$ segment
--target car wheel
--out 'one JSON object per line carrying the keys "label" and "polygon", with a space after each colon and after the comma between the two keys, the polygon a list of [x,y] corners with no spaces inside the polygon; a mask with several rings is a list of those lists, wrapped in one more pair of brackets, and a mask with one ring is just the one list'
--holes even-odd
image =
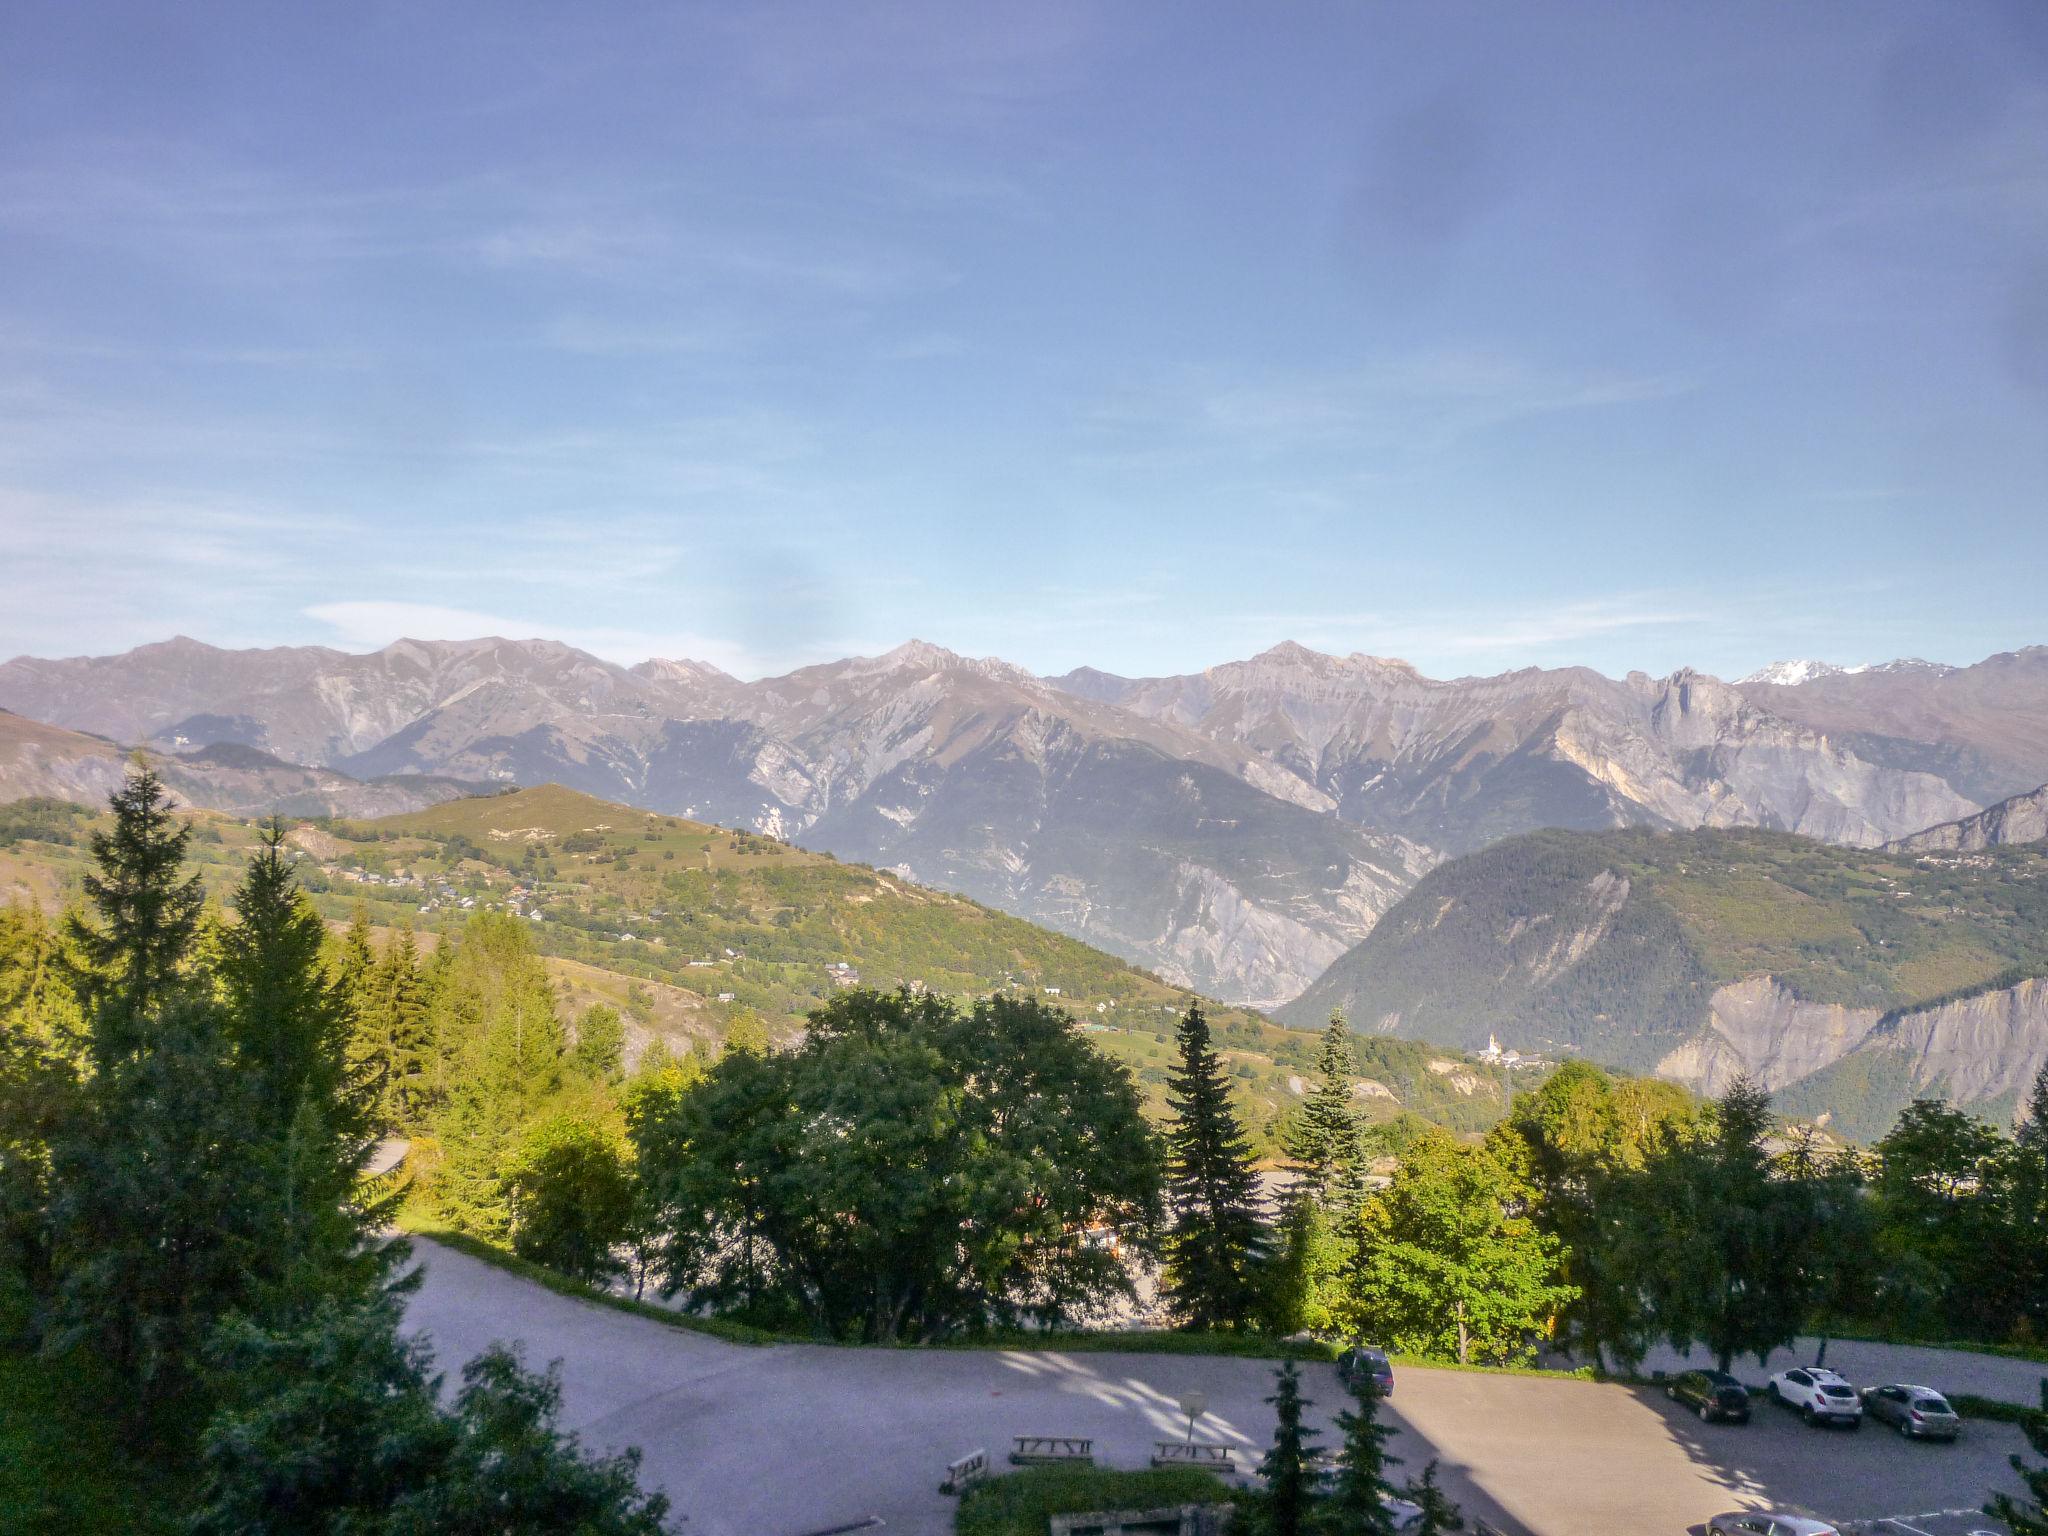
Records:
{"label": "car wheel", "polygon": [[1902,1419],[1896,1426],[1899,1433],[1902,1438],[1911,1438],[1911,1432],[1909,1423]]}
{"label": "car wheel", "polygon": [[1714,1416],[1711,1404],[1702,1402],[1698,1410],[1698,1417],[1703,1422],[1711,1422]]}
{"label": "car wheel", "polygon": [[1774,1381],[1767,1384],[1766,1395],[1772,1403],[1782,1405],[1784,1401],[1782,1394],[1776,1382]]}
{"label": "car wheel", "polygon": [[1809,1403],[1801,1411],[1804,1422],[1810,1427],[1817,1423],[1817,1416],[1813,1407]]}

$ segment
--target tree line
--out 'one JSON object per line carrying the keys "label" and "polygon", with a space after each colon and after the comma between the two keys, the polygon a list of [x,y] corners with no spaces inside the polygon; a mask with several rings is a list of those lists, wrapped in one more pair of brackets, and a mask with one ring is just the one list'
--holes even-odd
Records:
{"label": "tree line", "polygon": [[417,1279],[387,1228],[399,1190],[365,1174],[393,1095],[405,1091],[362,1047],[359,1001],[332,960],[324,926],[296,884],[281,822],[267,827],[225,914],[205,911],[198,880],[184,870],[191,827],[175,816],[157,776],[141,767],[112,798],[113,828],[93,835],[83,902],[54,924],[23,907],[0,911],[0,1347],[41,1352],[77,1379],[106,1377],[125,1417],[123,1440],[152,1446],[190,1492],[184,1525],[193,1532],[537,1533],[566,1529],[647,1536],[665,1529],[666,1499],[637,1489],[635,1456],[593,1457],[555,1427],[560,1382],[497,1347],[469,1364],[446,1405],[427,1347],[399,1331],[401,1301]]}

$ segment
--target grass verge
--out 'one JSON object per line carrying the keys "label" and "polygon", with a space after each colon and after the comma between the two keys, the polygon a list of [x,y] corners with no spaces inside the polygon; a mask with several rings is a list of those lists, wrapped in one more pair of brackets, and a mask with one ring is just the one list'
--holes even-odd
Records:
{"label": "grass verge", "polygon": [[77,1361],[49,1361],[11,1350],[0,1350],[0,1532],[8,1536],[42,1536],[46,1533],[135,1533],[139,1536],[166,1536],[178,1524],[168,1512],[184,1504],[176,1477],[136,1455],[127,1444],[107,1394],[103,1393],[88,1367]]}
{"label": "grass verge", "polygon": [[1965,1420],[1980,1419],[2017,1424],[2022,1422],[2027,1416],[2041,1412],[2039,1405],[2029,1407],[1981,1397],[1971,1394],[1947,1394],[1949,1402]]}
{"label": "grass verge", "polygon": [[956,1536],[1044,1536],[1050,1515],[1107,1509],[1145,1509],[1193,1503],[1227,1503],[1230,1491],[1212,1474],[1193,1468],[1128,1471],[1094,1468],[1038,1467],[988,1480],[969,1489],[959,1503],[954,1526]]}
{"label": "grass verge", "polygon": [[1860,1331],[1856,1332],[1833,1332],[1826,1336],[1831,1340],[1879,1344],[1890,1346],[1941,1350],[2023,1360],[2048,1365],[2048,1346],[1923,1339]]}

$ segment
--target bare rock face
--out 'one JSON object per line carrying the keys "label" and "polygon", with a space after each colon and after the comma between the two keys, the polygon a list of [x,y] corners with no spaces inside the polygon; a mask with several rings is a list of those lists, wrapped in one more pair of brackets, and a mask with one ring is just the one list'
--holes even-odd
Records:
{"label": "bare rock face", "polygon": [[2031,1082],[2048,1060],[2048,980],[2036,978],[1934,1007],[1888,1016],[1877,1011],[1799,1001],[1771,976],[1757,976],[1716,990],[1707,1028],[1659,1061],[1657,1072],[1711,1096],[1725,1091],[1738,1075],[1749,1075],[1774,1091],[1789,1088],[1857,1056],[1865,1057],[1905,1097],[1926,1093],[1963,1105],[1997,1103],[2023,1108]]}
{"label": "bare rock face", "polygon": [[1335,658],[1288,643],[1253,658],[1188,676],[1129,680],[1085,669],[1054,681],[1063,689],[1245,748],[1328,798],[1345,818],[1457,853],[1542,826],[1590,830],[1621,826],[1763,826],[1849,843],[1873,844],[1935,818],[1965,814],[1978,804],[1928,767],[1869,759],[1811,726],[1779,716],[1736,688],[1694,671],[1616,681],[1586,669],[1529,669],[1488,678],[1428,679],[1404,662],[1362,655]]}
{"label": "bare rock face", "polygon": [[1679,1047],[1658,1063],[1657,1072],[1711,1096],[1724,1092],[1738,1075],[1749,1075],[1774,1091],[1833,1064],[1866,1041],[1882,1017],[1882,1011],[1800,1001],[1771,976],[1761,975],[1718,988],[1712,995],[1708,1022],[1703,1035]]}
{"label": "bare rock face", "polygon": [[1976,815],[1929,828],[1886,845],[1893,850],[1906,853],[1974,852],[2001,845],[2030,843],[2048,840],[2048,784],[2039,789],[2007,799]]}

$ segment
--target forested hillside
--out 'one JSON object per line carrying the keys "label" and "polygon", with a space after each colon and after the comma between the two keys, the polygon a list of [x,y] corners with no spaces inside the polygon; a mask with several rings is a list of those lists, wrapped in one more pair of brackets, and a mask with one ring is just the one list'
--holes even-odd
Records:
{"label": "forested hillside", "polygon": [[[1629,1070],[1656,1070],[1713,1090],[1744,1069],[1780,1089],[1827,1070],[1826,1092],[1799,1095],[1802,1109],[1849,1115],[1875,1135],[1916,1091],[1943,1091],[2009,1117],[2020,1085],[2048,1046],[2048,1023],[2025,980],[2048,975],[2048,847],[1916,854],[1832,847],[1787,834],[1742,829],[1665,833],[1633,830],[1596,834],[1547,832],[1505,842],[1437,870],[1282,1017],[1300,1026],[1342,1006],[1360,1028],[1476,1048],[1492,1033],[1519,1049],[1577,1053]],[[1843,1065],[1857,1051],[1888,1054]]]}
{"label": "forested hillside", "polygon": [[[614,805],[552,784],[372,822],[301,821],[289,833],[299,878],[322,915],[339,926],[361,911],[380,936],[410,928],[424,954],[480,911],[516,914],[572,1014],[601,1003],[623,1015],[632,1057],[653,1037],[679,1051],[723,1040],[736,1021],[759,1020],[772,1039],[792,1038],[810,1011],[855,984],[979,996],[1001,988],[1041,996],[1075,1015],[1096,1047],[1133,1067],[1150,1114],[1162,1112],[1174,1021],[1189,994],[1081,942],[950,894],[756,835]],[[1501,1074],[1456,1054],[1403,1041],[1360,1042],[1360,1106],[1375,1119],[1409,1109],[1458,1131],[1484,1130],[1506,1110]],[[1244,1009],[1213,1004],[1212,1021],[1249,1121],[1265,1150],[1312,1064],[1314,1039]],[[78,807],[48,801],[0,806],[0,889],[53,907],[75,892],[93,819]],[[252,824],[200,813],[192,850],[198,872],[216,894],[233,882],[256,835]]]}

